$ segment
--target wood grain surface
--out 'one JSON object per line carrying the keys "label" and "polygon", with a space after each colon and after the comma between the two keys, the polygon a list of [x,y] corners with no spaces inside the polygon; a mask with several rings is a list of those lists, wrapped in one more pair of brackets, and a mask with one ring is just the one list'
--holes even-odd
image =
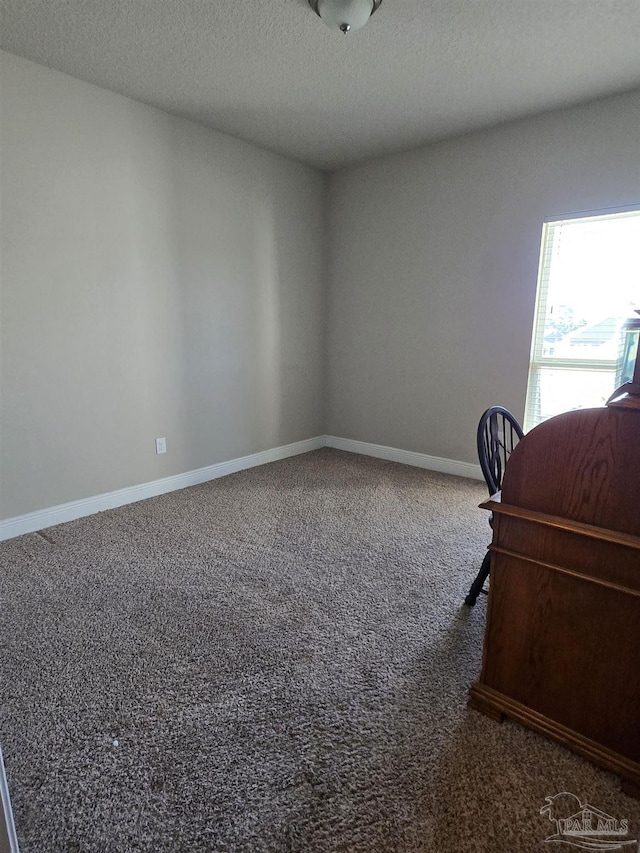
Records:
{"label": "wood grain surface", "polygon": [[470,695],[470,704],[496,719],[506,713],[621,775],[629,792],[640,791],[640,410],[605,408],[572,412],[553,418],[532,430],[515,448],[504,475],[501,498],[484,503],[494,516],[490,589],[482,672]]}

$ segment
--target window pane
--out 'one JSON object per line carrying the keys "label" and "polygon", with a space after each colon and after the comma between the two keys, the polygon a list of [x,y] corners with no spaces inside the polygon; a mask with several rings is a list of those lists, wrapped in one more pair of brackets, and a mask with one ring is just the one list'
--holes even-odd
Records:
{"label": "window pane", "polygon": [[532,372],[529,403],[528,408],[530,416],[526,427],[531,428],[546,419],[570,410],[603,406],[615,389],[615,371],[598,371],[540,368]]}
{"label": "window pane", "polygon": [[[590,324],[581,319],[578,326],[565,334],[558,333],[557,327],[548,322],[545,328],[544,342],[542,356],[565,360],[577,358],[593,361],[599,361],[606,360],[615,363],[619,356],[622,342],[622,332],[621,327],[629,312],[621,316],[608,316]],[[560,316],[568,314],[568,306],[561,306]],[[574,324],[576,314],[573,311]],[[572,327],[568,321],[567,327]]]}
{"label": "window pane", "polygon": [[543,331],[543,354],[550,357],[616,361],[619,353],[621,324],[636,305],[639,298],[638,270],[640,266],[640,217],[637,213],[605,218],[579,219],[549,224],[553,231],[552,241],[547,242],[552,253],[548,269],[546,308]]}

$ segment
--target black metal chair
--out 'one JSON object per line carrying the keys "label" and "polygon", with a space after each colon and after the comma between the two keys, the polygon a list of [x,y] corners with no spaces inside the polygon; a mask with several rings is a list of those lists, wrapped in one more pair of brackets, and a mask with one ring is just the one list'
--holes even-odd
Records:
{"label": "black metal chair", "polygon": [[[489,492],[490,496],[500,491],[505,468],[510,454],[524,434],[516,418],[503,406],[492,406],[484,412],[479,422],[477,432],[477,445],[479,461]],[[487,594],[484,584],[489,575],[491,553],[487,551],[479,571],[465,599],[465,605],[474,606],[479,594]],[[490,524],[493,525],[493,516],[489,517]]]}

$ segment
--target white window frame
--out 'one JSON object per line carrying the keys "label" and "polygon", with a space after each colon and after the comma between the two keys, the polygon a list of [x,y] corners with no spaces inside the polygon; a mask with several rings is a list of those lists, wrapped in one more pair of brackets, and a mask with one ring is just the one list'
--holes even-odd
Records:
{"label": "white window frame", "polygon": [[574,220],[612,219],[626,213],[640,213],[640,206],[634,205],[595,211],[590,211],[544,218],[542,233],[533,329],[527,387],[524,424],[524,432],[528,431],[539,422],[535,415],[536,397],[540,382],[541,372],[547,369],[564,370],[602,371],[612,373],[615,378],[617,363],[616,359],[605,359],[593,360],[581,358],[568,358],[560,359],[543,355],[544,333],[547,311],[549,273],[551,268],[553,244],[553,228]]}

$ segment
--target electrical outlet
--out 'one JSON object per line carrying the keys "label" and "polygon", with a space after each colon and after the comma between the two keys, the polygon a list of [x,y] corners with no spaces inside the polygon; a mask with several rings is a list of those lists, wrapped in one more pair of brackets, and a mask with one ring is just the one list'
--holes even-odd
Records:
{"label": "electrical outlet", "polygon": [[162,437],[155,439],[156,450],[156,454],[163,454],[167,452],[166,443],[166,438]]}

